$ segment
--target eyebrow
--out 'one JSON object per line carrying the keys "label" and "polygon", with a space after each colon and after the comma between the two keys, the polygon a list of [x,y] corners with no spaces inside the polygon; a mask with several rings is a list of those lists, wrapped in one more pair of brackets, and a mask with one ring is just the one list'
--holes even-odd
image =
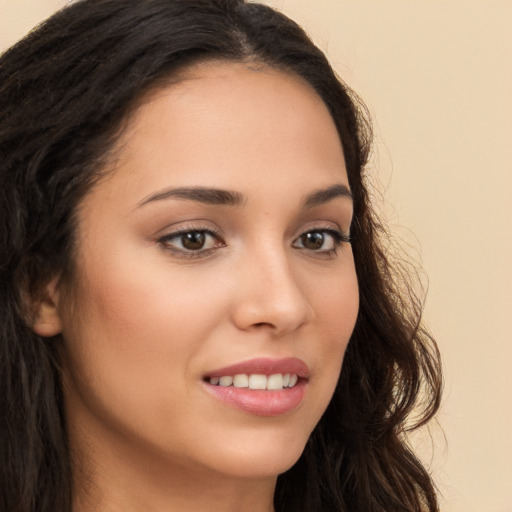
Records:
{"label": "eyebrow", "polygon": [[150,202],[173,198],[198,202],[211,205],[242,206],[246,201],[245,197],[240,193],[233,191],[203,187],[183,187],[165,190],[151,195],[140,202],[138,206],[142,206]]}
{"label": "eyebrow", "polygon": [[335,184],[323,189],[318,190],[311,193],[306,196],[303,203],[306,208],[312,208],[326,203],[336,198],[340,197],[344,197],[353,200],[353,196],[348,187],[344,184]]}
{"label": "eyebrow", "polygon": [[[237,207],[243,206],[247,202],[247,198],[239,192],[221,189],[202,187],[182,187],[178,188],[174,188],[155,193],[142,200],[138,205],[139,207],[152,202],[173,198],[198,202],[210,205],[223,205]],[[321,205],[339,197],[344,197],[352,200],[352,195],[348,187],[343,184],[335,184],[326,188],[315,191],[305,196],[303,200],[303,206],[306,208],[312,208]]]}

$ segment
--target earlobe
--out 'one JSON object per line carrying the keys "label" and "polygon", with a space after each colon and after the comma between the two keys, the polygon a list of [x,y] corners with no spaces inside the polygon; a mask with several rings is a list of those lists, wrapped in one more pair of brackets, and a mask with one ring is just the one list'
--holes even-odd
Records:
{"label": "earlobe", "polygon": [[58,308],[58,303],[59,295],[57,285],[60,278],[55,278],[46,286],[38,300],[33,302],[33,313],[32,330],[37,334],[43,337],[51,337],[61,333],[62,329],[62,324]]}

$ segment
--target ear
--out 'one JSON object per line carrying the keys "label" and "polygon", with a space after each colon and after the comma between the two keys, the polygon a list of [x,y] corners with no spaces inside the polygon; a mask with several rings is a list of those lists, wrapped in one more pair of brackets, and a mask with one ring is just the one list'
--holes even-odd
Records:
{"label": "ear", "polygon": [[61,333],[62,329],[62,323],[58,308],[59,298],[59,292],[58,288],[59,278],[58,276],[47,285],[43,289],[36,300],[33,300],[33,313],[32,330],[37,334],[43,337],[51,337]]}

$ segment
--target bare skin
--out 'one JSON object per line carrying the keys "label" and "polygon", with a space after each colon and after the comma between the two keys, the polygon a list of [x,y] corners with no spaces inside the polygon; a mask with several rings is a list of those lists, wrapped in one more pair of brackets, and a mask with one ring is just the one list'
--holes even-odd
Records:
{"label": "bare skin", "polygon": [[[301,79],[268,69],[255,70],[241,64],[211,63],[191,68],[180,82],[153,94],[134,115],[118,146],[119,165],[86,196],[80,208],[76,271],[70,282],[55,280],[48,288],[48,299],[42,303],[34,329],[41,335],[64,335],[64,388],[74,466],[77,501],[73,512],[271,512],[277,476],[294,465],[332,396],[358,312],[358,288],[349,237],[352,207],[342,148],[333,122],[322,100]],[[280,397],[293,395],[290,390],[273,391],[272,399],[250,412],[219,397],[210,377],[216,370],[256,358],[275,360],[298,359],[307,367],[307,375],[300,378],[301,400],[291,405]],[[264,414],[267,402],[274,413]]]}

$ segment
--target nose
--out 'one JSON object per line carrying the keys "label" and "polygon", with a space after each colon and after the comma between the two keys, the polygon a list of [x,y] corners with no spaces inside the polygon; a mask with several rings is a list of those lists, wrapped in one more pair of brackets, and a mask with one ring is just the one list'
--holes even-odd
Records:
{"label": "nose", "polygon": [[310,321],[313,315],[313,311],[305,292],[293,270],[284,250],[259,251],[259,252],[244,260],[240,265],[237,275],[237,291],[234,304],[233,321],[239,329],[250,331],[265,329],[269,330],[275,337],[283,336],[298,329],[304,324]]}

